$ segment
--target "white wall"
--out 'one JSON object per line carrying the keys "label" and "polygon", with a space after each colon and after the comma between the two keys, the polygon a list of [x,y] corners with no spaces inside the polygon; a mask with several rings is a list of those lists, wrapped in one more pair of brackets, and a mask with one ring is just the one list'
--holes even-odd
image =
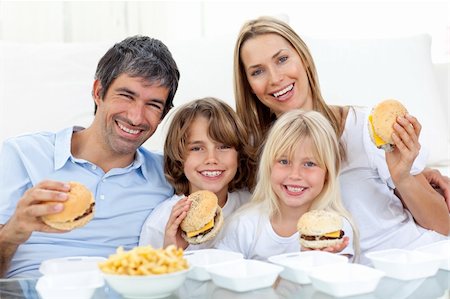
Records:
{"label": "white wall", "polygon": [[51,41],[68,42],[116,41],[129,35],[142,34],[153,36],[162,39],[185,39],[191,37],[236,35],[244,20],[262,15],[282,15],[287,16],[291,24],[301,35],[325,37],[378,37],[397,36],[421,33],[428,33],[433,37],[432,56],[434,62],[450,62],[450,30],[449,1],[442,0],[436,1],[430,0],[411,1],[401,0],[379,1],[360,0],[356,1],[235,1],[10,1],[0,0],[0,40],[27,42],[46,42]]}

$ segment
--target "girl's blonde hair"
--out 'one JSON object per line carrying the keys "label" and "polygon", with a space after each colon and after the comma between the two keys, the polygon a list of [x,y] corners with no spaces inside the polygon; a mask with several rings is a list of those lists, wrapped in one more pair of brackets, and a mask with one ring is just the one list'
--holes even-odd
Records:
{"label": "girl's blonde hair", "polygon": [[328,121],[321,113],[314,111],[304,111],[296,109],[285,113],[275,122],[269,131],[261,154],[257,176],[257,182],[252,197],[252,205],[261,204],[270,216],[271,217],[279,213],[279,204],[278,199],[271,186],[271,174],[274,163],[281,157],[287,157],[291,161],[297,147],[302,146],[303,140],[310,140],[313,147],[312,151],[315,160],[321,168],[326,169],[326,174],[324,186],[322,190],[312,203],[311,209],[321,209],[333,211],[348,219],[353,229],[355,252],[359,251],[359,234],[350,214],[344,207],[341,199],[339,182],[338,178],[341,162],[338,141],[334,130]]}
{"label": "girl's blonde hair", "polygon": [[[311,90],[313,102],[313,110],[318,111],[324,115],[327,120],[331,123],[333,129],[337,136],[341,136],[342,130],[341,117],[335,114],[331,108],[326,104],[321,94],[317,72],[312,56],[306,44],[289,25],[282,21],[271,17],[261,17],[256,19],[248,21],[242,26],[235,45],[234,52],[234,90],[236,101],[236,109],[237,113],[242,120],[252,139],[253,146],[257,148],[263,141],[266,134],[276,117],[263,103],[261,103],[253,92],[249,84],[241,57],[241,50],[245,42],[257,36],[268,34],[275,34],[280,36],[287,40],[293,47],[299,55],[304,66]],[[345,156],[344,148],[340,143],[339,148],[343,159]]]}
{"label": "girl's blonde hair", "polygon": [[215,98],[207,97],[208,98],[197,99],[178,107],[173,117],[169,127],[164,146],[164,170],[167,180],[174,186],[176,194],[189,194],[189,182],[184,173],[184,163],[187,153],[187,139],[191,123],[198,117],[202,116],[208,119],[208,137],[217,142],[232,146],[238,153],[238,168],[235,176],[229,184],[228,191],[233,191],[244,188],[253,189],[254,182],[256,163],[253,159],[255,155],[251,152],[252,148],[248,144],[248,134],[244,126],[233,109],[227,104]]}

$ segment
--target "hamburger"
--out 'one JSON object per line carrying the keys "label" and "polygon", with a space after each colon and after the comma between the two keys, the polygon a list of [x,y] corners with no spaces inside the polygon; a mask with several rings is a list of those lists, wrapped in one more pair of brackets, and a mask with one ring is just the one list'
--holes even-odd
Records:
{"label": "hamburger", "polygon": [[344,234],[342,227],[343,226],[342,217],[336,213],[322,210],[311,210],[311,211],[304,213],[298,221],[297,226],[300,236],[300,242],[301,246],[309,248],[318,249],[336,245],[342,243]]}
{"label": "hamburger", "polygon": [[218,197],[212,192],[204,190],[200,190],[189,195],[189,198],[192,202],[186,216],[181,223],[180,227],[182,231],[181,236],[190,244],[200,244],[205,242],[214,238],[220,230],[223,224],[223,220],[222,211],[218,204]]}
{"label": "hamburger", "polygon": [[406,108],[398,101],[393,99],[389,99],[381,102],[375,106],[372,110],[371,115],[369,115],[369,131],[372,141],[377,147],[377,148],[381,148],[388,152],[392,151],[395,147],[394,143],[392,139],[392,135],[394,131],[393,126],[396,122],[398,116],[404,116],[407,112]]}
{"label": "hamburger", "polygon": [[79,182],[69,182],[70,186],[70,190],[68,193],[68,199],[62,203],[64,208],[61,212],[54,214],[46,215],[40,218],[49,226],[61,230],[71,230],[85,225],[93,218],[95,202],[92,192]]}

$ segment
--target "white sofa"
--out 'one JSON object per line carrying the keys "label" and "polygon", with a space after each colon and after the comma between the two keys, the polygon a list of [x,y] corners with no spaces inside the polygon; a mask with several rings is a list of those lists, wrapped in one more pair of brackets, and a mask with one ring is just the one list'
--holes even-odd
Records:
{"label": "white sofa", "polygon": [[[309,37],[304,38],[311,50],[317,66],[323,94],[329,103],[371,106],[384,98],[396,98],[402,101],[413,115],[417,116],[423,125],[422,142],[430,151],[429,166],[440,167],[448,176],[450,163],[449,92],[449,64],[432,64],[430,54],[431,39],[427,34],[400,38],[378,39],[320,39]],[[97,61],[113,43],[59,44],[55,43],[27,44],[0,42],[0,140],[23,133],[45,130],[56,130],[69,125],[88,125],[92,119],[93,107],[91,88]],[[193,99],[208,96],[219,97],[234,107],[232,83],[232,62],[234,37],[225,36],[219,38],[176,41],[165,41],[177,62],[181,72],[180,86],[174,102],[176,106]],[[169,116],[162,124],[155,135],[145,145],[150,149],[161,150]]]}

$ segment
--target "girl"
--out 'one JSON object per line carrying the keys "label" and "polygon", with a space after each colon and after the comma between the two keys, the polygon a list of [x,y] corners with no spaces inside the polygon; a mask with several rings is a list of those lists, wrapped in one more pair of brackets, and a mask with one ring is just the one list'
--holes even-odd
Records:
{"label": "girl", "polygon": [[216,194],[225,219],[234,211],[250,198],[250,194],[246,188],[251,189],[254,183],[254,173],[255,163],[251,158],[253,156],[247,143],[248,139],[247,133],[236,114],[230,106],[215,98],[206,98],[193,101],[180,107],[174,115],[169,128],[164,147],[164,169],[167,180],[174,186],[176,195],[160,204],[148,217],[142,228],[139,245],[145,245],[149,244],[156,248],[174,244],[185,249],[196,249],[210,247],[211,241],[200,245],[190,245],[182,238],[179,226],[190,206],[190,202],[185,196],[199,190],[208,190]]}
{"label": "girl", "polygon": [[[273,123],[282,113],[295,109],[314,110],[320,112],[329,121],[340,140],[340,147],[343,159],[340,171],[340,179],[344,204],[355,218],[361,233],[361,253],[388,248],[414,248],[436,241],[446,239],[450,231],[450,219],[445,201],[430,185],[422,173],[425,163],[424,158],[419,153],[420,146],[418,139],[421,126],[415,118],[409,115],[396,121],[394,140],[397,148],[389,154],[379,150],[371,143],[367,127],[367,122],[369,110],[360,108],[339,107],[327,105],[321,95],[318,78],[312,57],[306,45],[290,26],[283,22],[269,17],[262,17],[245,23],[239,34],[234,53],[235,85],[235,94],[238,113],[254,142],[253,146],[258,147],[263,141],[266,133]],[[449,188],[442,184],[443,189]]]}
{"label": "girl", "polygon": [[[344,242],[340,245],[323,249],[324,251],[337,252],[352,256],[358,251],[358,233],[349,214],[342,205],[337,177],[340,165],[340,159],[338,142],[334,131],[327,120],[320,113],[312,111],[293,110],[281,116],[271,129],[269,133],[260,158],[257,184],[254,191],[251,202],[234,215],[224,231],[221,238],[216,247],[233,251],[241,252],[245,258],[264,260],[273,255],[291,252],[296,252],[300,250],[299,235],[297,228],[297,222],[304,213],[312,209],[322,209],[336,212],[343,217],[345,237]],[[353,245],[347,246],[353,240]]]}

